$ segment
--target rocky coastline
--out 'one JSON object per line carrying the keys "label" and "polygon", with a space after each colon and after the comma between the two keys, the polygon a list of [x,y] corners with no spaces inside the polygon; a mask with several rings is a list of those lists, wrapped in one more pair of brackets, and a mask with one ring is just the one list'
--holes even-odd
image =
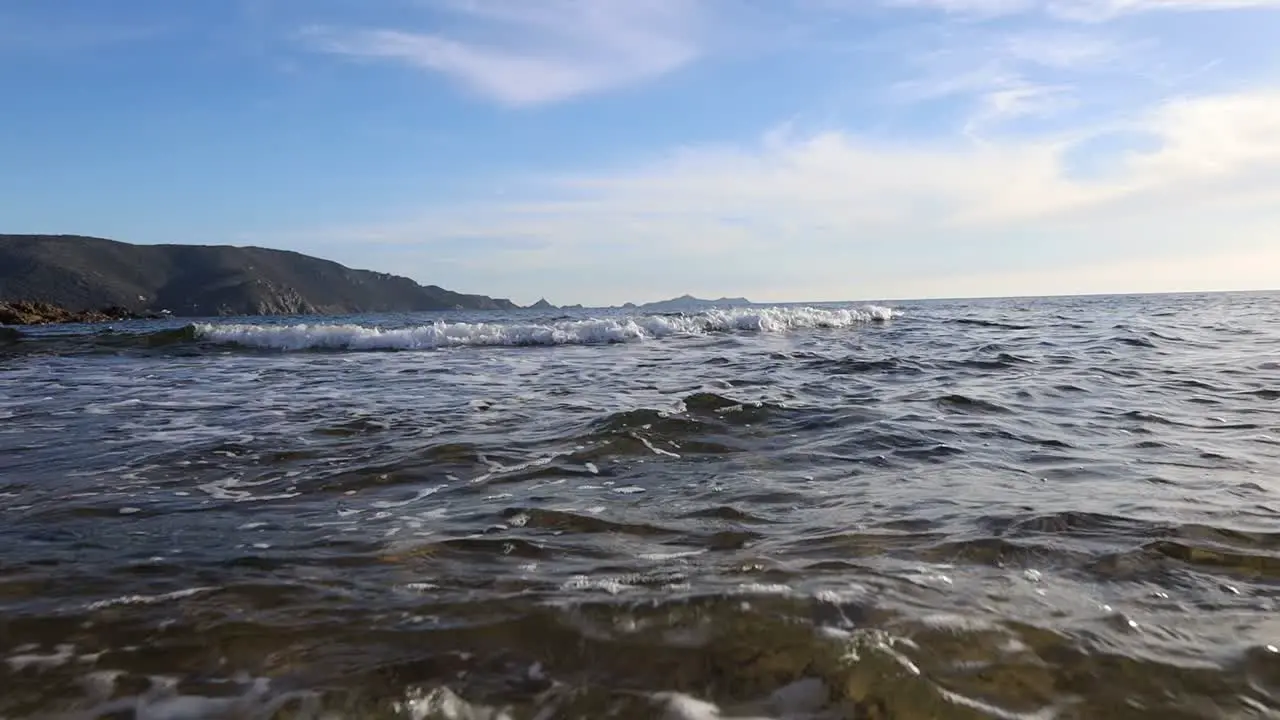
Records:
{"label": "rocky coastline", "polygon": [[72,310],[49,303],[34,301],[0,302],[0,325],[21,326],[56,324],[87,324],[113,322],[136,319],[154,319],[164,317],[162,313],[137,313],[121,307],[110,307],[86,310]]}
{"label": "rocky coastline", "polygon": [[17,314],[39,322],[97,322],[124,319],[129,314],[165,309],[180,317],[343,315],[461,310],[513,310],[519,307],[508,299],[456,292],[434,285],[422,285],[407,277],[350,268],[332,261],[288,251],[250,246],[171,244],[142,245],[86,236],[0,234],[0,302],[46,303],[59,308],[87,311],[78,316],[28,307]]}

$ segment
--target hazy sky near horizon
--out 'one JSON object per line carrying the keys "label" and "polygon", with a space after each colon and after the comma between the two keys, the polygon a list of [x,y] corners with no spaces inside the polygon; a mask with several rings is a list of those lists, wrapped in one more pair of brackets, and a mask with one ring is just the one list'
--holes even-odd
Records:
{"label": "hazy sky near horizon", "polygon": [[1280,0],[182,0],[0,0],[0,232],[79,233],[131,241],[252,244],[291,249],[455,289],[533,302],[607,304],[693,294],[775,301],[1280,287]]}

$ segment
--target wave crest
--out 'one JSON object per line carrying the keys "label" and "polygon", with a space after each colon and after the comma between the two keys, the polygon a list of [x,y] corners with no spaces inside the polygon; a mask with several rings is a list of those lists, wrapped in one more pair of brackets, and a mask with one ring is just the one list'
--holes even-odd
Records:
{"label": "wave crest", "polygon": [[708,311],[689,315],[646,315],[633,317],[558,321],[544,324],[441,322],[421,326],[387,329],[351,324],[308,324],[278,325],[201,323],[193,326],[196,336],[204,340],[264,349],[285,350],[329,349],[348,350],[417,350],[475,346],[537,346],[615,344],[671,337],[740,332],[778,333],[807,329],[837,329],[888,321],[899,314],[894,310],[878,305],[857,309],[827,309],[807,307],[778,307]]}

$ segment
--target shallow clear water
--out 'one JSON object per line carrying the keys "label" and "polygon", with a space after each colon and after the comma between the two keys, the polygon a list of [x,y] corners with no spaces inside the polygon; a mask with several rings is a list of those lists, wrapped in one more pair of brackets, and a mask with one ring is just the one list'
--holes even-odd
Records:
{"label": "shallow clear water", "polygon": [[1243,294],[892,303],[893,314],[861,304],[750,309],[683,317],[583,311],[548,317],[529,313],[149,323],[39,329],[0,347],[0,717],[533,717],[1172,718],[1273,717],[1280,706],[1280,295]]}

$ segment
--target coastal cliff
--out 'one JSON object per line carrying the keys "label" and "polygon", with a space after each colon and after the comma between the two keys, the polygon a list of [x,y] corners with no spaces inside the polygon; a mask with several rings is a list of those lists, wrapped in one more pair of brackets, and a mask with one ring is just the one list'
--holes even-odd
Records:
{"label": "coastal cliff", "polygon": [[506,310],[518,308],[509,300],[453,292],[434,285],[422,286],[408,278],[372,271],[352,269],[337,263],[293,252],[253,247],[190,245],[137,245],[101,238],[59,235],[0,235],[0,301],[46,303],[74,312],[116,307],[123,313],[150,313],[167,311],[177,316],[292,315],[427,311],[436,310]]}

